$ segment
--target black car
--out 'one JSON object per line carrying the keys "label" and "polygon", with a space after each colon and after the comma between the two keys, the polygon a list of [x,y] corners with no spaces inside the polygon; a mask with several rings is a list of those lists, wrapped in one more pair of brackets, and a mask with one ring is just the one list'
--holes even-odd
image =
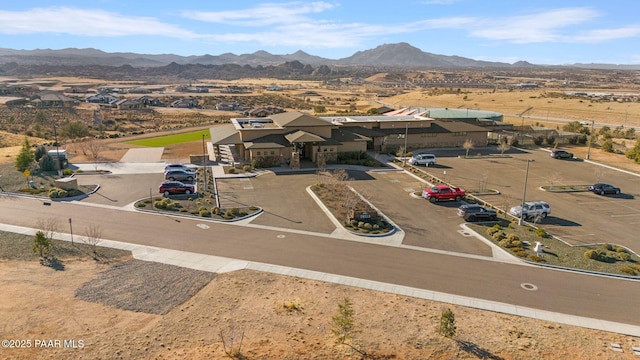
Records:
{"label": "black car", "polygon": [[457,212],[458,216],[463,217],[465,221],[471,222],[478,221],[493,221],[497,220],[497,212],[494,210],[486,208],[480,205],[474,204],[467,204],[459,207]]}
{"label": "black car", "polygon": [[563,150],[553,150],[550,154],[551,157],[557,159],[572,159],[574,156],[574,154],[570,152]]}
{"label": "black car", "polygon": [[589,191],[591,191],[595,193],[600,195],[611,194],[616,194],[616,195],[621,193],[621,189],[612,185],[604,183],[596,183],[596,184],[589,186]]}
{"label": "black car", "polygon": [[169,170],[165,172],[165,178],[166,180],[177,181],[186,181],[190,182],[193,181],[196,175],[194,172],[191,172],[179,169],[175,169],[177,170]]}

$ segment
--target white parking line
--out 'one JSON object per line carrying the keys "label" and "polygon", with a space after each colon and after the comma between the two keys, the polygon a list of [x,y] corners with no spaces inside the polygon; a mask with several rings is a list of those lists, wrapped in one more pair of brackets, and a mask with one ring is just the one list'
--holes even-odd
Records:
{"label": "white parking line", "polygon": [[609,216],[613,217],[623,217],[636,216],[640,216],[640,213],[635,213],[637,214],[626,214],[612,215]]}

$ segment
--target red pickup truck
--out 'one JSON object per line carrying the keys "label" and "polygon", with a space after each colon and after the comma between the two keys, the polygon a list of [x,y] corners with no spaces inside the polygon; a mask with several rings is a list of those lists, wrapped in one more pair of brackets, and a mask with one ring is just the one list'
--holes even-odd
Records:
{"label": "red pickup truck", "polygon": [[459,201],[465,197],[466,193],[464,189],[457,187],[451,187],[447,185],[438,185],[433,187],[425,189],[422,196],[426,199],[433,203],[434,202],[445,200],[452,200]]}

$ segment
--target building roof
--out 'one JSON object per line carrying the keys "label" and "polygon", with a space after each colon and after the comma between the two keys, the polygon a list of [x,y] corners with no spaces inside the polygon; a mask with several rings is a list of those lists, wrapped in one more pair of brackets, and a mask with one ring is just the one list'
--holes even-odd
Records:
{"label": "building roof", "polygon": [[255,139],[250,142],[245,143],[245,147],[248,149],[275,148],[289,147],[289,142],[283,134],[269,134]]}
{"label": "building roof", "polygon": [[[332,139],[338,142],[348,142],[369,141],[373,139],[360,133],[362,129],[363,130],[369,130],[364,128],[358,127],[342,127],[340,128],[332,129],[331,135],[331,139]],[[376,132],[381,135],[383,133]]]}
{"label": "building roof", "polygon": [[284,136],[291,143],[295,143],[316,142],[325,142],[325,139],[323,137],[307,132],[300,130],[291,133]]}
{"label": "building roof", "polygon": [[272,121],[281,127],[299,127],[322,126],[327,126],[332,124],[320,118],[296,111],[291,112],[287,112],[276,114],[269,116]]}
{"label": "building roof", "polygon": [[233,124],[226,124],[218,126],[210,128],[210,133],[211,141],[213,145],[217,145],[238,144],[243,142],[241,138],[240,133]]}

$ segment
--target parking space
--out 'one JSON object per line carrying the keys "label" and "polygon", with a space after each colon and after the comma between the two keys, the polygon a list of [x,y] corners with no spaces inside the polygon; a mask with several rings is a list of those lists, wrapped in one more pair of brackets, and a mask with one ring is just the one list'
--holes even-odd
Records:
{"label": "parking space", "polygon": [[[438,168],[429,168],[428,171],[437,176],[445,176],[449,182],[467,189],[476,189],[486,182],[486,187],[499,190],[502,194],[479,196],[484,200],[504,209],[522,203],[525,178],[527,179],[526,200],[542,200],[551,204],[552,213],[540,226],[574,245],[610,242],[626,246],[635,251],[640,251],[637,230],[640,225],[640,177],[604,167],[580,159],[574,160],[557,160],[550,157],[548,151],[540,150],[523,151],[513,152],[510,158],[478,159],[462,159],[455,156],[438,156]],[[622,189],[622,194],[602,197],[589,192],[555,192],[543,191],[539,187],[552,185],[556,186],[582,184],[591,184],[600,181],[614,184]],[[530,160],[528,176],[526,176],[527,160]]]}
{"label": "parking space", "polygon": [[149,197],[151,193],[154,197],[159,196],[158,191],[158,186],[163,180],[162,172],[153,174],[115,174],[93,175],[77,175],[79,184],[86,185],[100,185],[100,190],[81,201],[96,204],[118,206],[120,207],[125,206],[142,198]]}
{"label": "parking space", "polygon": [[318,181],[315,173],[289,173],[278,175],[271,173],[252,178],[222,178],[217,180],[218,190],[222,207],[245,206],[260,206],[265,211],[251,222],[253,224],[302,230],[330,234],[335,230],[335,226],[306,191],[306,187]]}

